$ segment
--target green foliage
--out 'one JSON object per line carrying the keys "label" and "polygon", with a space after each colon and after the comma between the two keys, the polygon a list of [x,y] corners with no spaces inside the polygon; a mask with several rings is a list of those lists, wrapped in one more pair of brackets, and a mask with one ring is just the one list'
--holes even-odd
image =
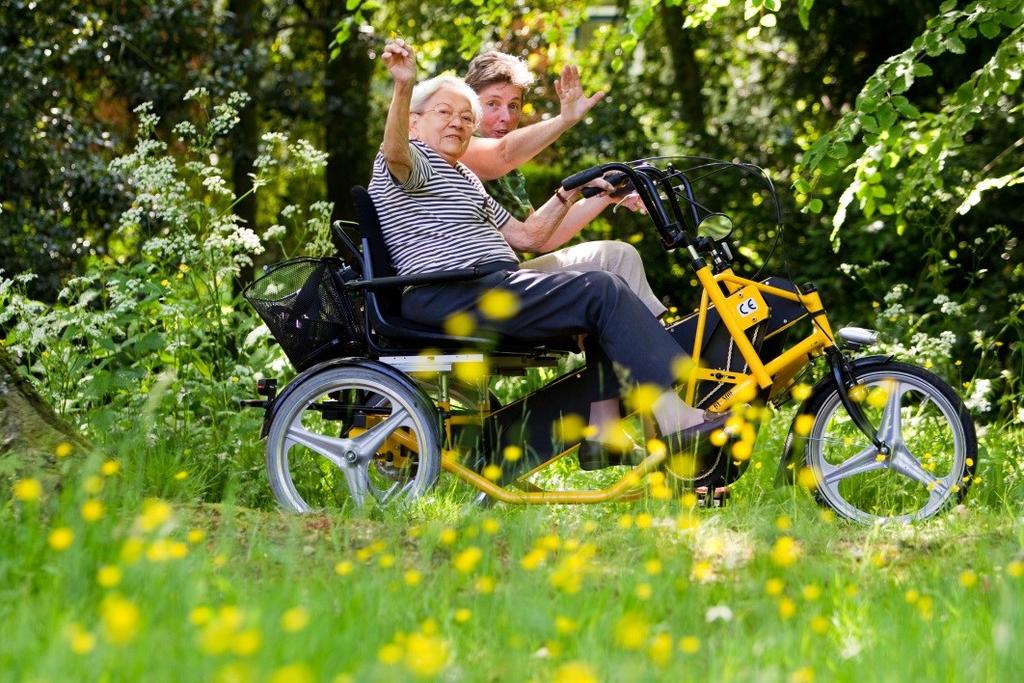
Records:
{"label": "green foliage", "polygon": [[[149,104],[138,106],[139,138],[133,151],[111,163],[111,171],[133,190],[134,202],[121,216],[118,234],[129,257],[92,259],[83,275],[69,280],[52,306],[28,298],[23,291],[31,276],[0,280],[0,325],[9,331],[4,346],[15,355],[58,409],[82,425],[89,437],[101,444],[126,439],[186,444],[188,449],[225,460],[218,486],[224,486],[228,470],[252,470],[254,418],[237,414],[237,396],[273,367],[279,373],[286,365],[278,350],[268,351],[255,314],[235,295],[235,276],[264,250],[264,242],[231,211],[238,201],[216,160],[224,139],[234,126],[245,97],[237,94],[222,103],[211,103],[203,88],[186,93],[186,99],[197,104],[201,121],[179,123],[175,128],[177,155],[156,135],[159,121]],[[267,133],[255,165],[254,192],[288,175],[313,173],[323,167],[326,157],[304,140],[291,141],[283,134]],[[301,236],[310,252],[329,250],[330,205],[319,204],[304,222],[303,211],[291,206],[284,220],[302,224]],[[274,225],[263,238],[281,242],[285,229]],[[219,498],[221,487],[208,493]]]}

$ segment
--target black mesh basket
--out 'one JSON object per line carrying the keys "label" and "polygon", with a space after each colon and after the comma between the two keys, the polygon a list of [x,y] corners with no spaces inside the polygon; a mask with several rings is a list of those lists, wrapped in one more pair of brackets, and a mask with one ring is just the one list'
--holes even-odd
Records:
{"label": "black mesh basket", "polygon": [[366,345],[361,298],[353,290],[343,290],[342,284],[356,275],[339,258],[297,258],[270,266],[267,273],[244,289],[243,296],[256,310],[295,367],[302,370],[320,361],[344,355],[361,354]]}

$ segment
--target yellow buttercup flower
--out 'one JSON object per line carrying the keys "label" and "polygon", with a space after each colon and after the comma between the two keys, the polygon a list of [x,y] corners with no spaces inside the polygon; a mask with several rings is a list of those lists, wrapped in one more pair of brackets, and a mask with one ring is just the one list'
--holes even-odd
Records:
{"label": "yellow buttercup flower", "polygon": [[231,650],[237,655],[242,656],[248,656],[253,654],[259,650],[262,644],[262,634],[256,629],[250,628],[241,631],[235,635],[234,639],[231,646]]}
{"label": "yellow buttercup flower", "polygon": [[665,666],[670,662],[673,652],[673,639],[671,635],[667,633],[659,633],[653,637],[648,648],[648,656],[657,666]]}
{"label": "yellow buttercup flower", "polygon": [[562,616],[556,616],[554,623],[555,624],[556,632],[561,635],[569,635],[575,632],[578,628],[578,623],[574,620],[568,617]]}
{"label": "yellow buttercup flower", "polygon": [[751,457],[753,446],[751,442],[747,441],[739,441],[732,446],[731,453],[733,460],[740,462],[745,462]]}
{"label": "yellow buttercup flower", "polygon": [[341,576],[345,576],[351,573],[354,568],[354,564],[350,561],[340,561],[335,565],[334,569],[337,574]]}
{"label": "yellow buttercup flower", "polygon": [[27,478],[14,481],[12,489],[14,497],[18,500],[26,502],[34,502],[40,500],[42,493],[42,487],[39,481],[33,478]]}
{"label": "yellow buttercup flower", "polygon": [[520,564],[523,569],[527,571],[531,571],[535,569],[546,560],[547,555],[547,551],[541,548],[534,548],[527,553],[520,561]]}
{"label": "yellow buttercup flower", "polygon": [[959,578],[960,584],[965,588],[972,588],[977,584],[978,578],[976,572],[973,570],[968,569],[960,573]]}
{"label": "yellow buttercup flower", "polygon": [[627,405],[631,411],[641,414],[646,415],[651,413],[654,405],[660,397],[663,392],[662,388],[653,384],[639,384],[627,394],[626,401]]}
{"label": "yellow buttercup flower", "polygon": [[661,573],[662,569],[662,564],[660,560],[656,559],[649,559],[644,564],[645,571],[650,575],[657,575]]}
{"label": "yellow buttercup flower", "polygon": [[474,587],[477,592],[483,594],[488,594],[493,593],[495,586],[495,580],[489,576],[479,576],[474,583]]}
{"label": "yellow buttercup flower", "polygon": [[504,320],[512,317],[519,311],[520,305],[517,295],[511,291],[500,289],[493,289],[484,293],[480,298],[478,305],[479,310],[484,316],[493,320]]}
{"label": "yellow buttercup flower", "polygon": [[406,585],[415,586],[421,582],[422,578],[422,574],[417,570],[411,569],[404,572],[403,579]]}
{"label": "yellow buttercup flower", "polygon": [[96,638],[94,634],[85,630],[83,627],[76,623],[71,623],[66,632],[71,650],[76,654],[82,655],[90,652],[95,648],[96,642]]}
{"label": "yellow buttercup flower", "polygon": [[886,388],[876,387],[869,392],[866,399],[869,406],[878,409],[883,408],[888,401],[889,396],[889,392]]}
{"label": "yellow buttercup flower", "polygon": [[619,619],[614,628],[613,633],[614,642],[619,647],[626,650],[639,650],[647,640],[650,629],[650,625],[642,614],[632,612],[624,615]]}
{"label": "yellow buttercup flower", "polygon": [[568,443],[579,441],[582,437],[586,423],[581,416],[573,413],[563,415],[559,420],[556,420],[553,426],[555,438],[563,442]]}
{"label": "yellow buttercup flower", "polygon": [[314,683],[316,680],[316,676],[309,666],[303,663],[297,663],[284,666],[275,670],[270,677],[268,683]]}
{"label": "yellow buttercup flower", "polygon": [[475,546],[471,546],[456,555],[453,560],[453,564],[458,571],[462,573],[468,573],[472,572],[483,556],[481,549]]}
{"label": "yellow buttercup flower", "polygon": [[71,443],[63,441],[56,445],[55,450],[55,454],[57,458],[63,458],[68,456],[73,452],[73,447]]}
{"label": "yellow buttercup flower", "polygon": [[136,526],[144,532],[151,532],[160,527],[172,518],[173,508],[169,503],[163,500],[156,498],[150,498],[143,501],[141,513],[136,519]]}
{"label": "yellow buttercup flower", "polygon": [[793,616],[796,611],[796,603],[791,599],[787,597],[782,597],[778,602],[778,611],[781,618],[787,619]]}
{"label": "yellow buttercup flower", "polygon": [[48,543],[51,548],[56,551],[61,552],[70,547],[74,539],[74,534],[72,530],[67,527],[59,527],[52,530],[48,536]]}
{"label": "yellow buttercup flower", "polygon": [[395,664],[401,661],[402,657],[402,650],[400,646],[394,643],[390,643],[381,647],[378,651],[378,660],[385,664]]}
{"label": "yellow buttercup flower", "polygon": [[810,622],[810,627],[812,631],[820,635],[826,633],[830,627],[830,621],[824,617],[819,615],[812,618]]}
{"label": "yellow buttercup flower", "polygon": [[83,490],[88,494],[93,495],[97,495],[103,490],[104,484],[103,480],[101,477],[94,475],[90,475],[83,480]]}
{"label": "yellow buttercup flower", "polygon": [[135,604],[117,595],[108,595],[101,603],[100,610],[105,640],[116,645],[124,645],[134,640],[138,633],[140,625],[141,617],[139,610]]}
{"label": "yellow buttercup flower", "polygon": [[679,642],[679,649],[686,654],[694,654],[700,650],[700,639],[697,637],[692,635],[688,635],[681,638]]}
{"label": "yellow buttercup flower", "polygon": [[817,584],[808,584],[803,587],[801,592],[803,597],[806,601],[815,601],[821,596],[822,590]]}
{"label": "yellow buttercup flower", "polygon": [[120,466],[118,462],[114,460],[106,460],[101,466],[100,470],[103,475],[108,476],[115,476],[120,470]]}
{"label": "yellow buttercup flower", "polygon": [[200,626],[204,625],[210,622],[214,615],[213,610],[207,606],[197,606],[190,611],[189,616],[189,620],[193,625]]}
{"label": "yellow buttercup flower", "polygon": [[447,666],[450,654],[450,647],[446,641],[432,634],[420,633],[412,633],[406,639],[403,661],[406,668],[415,675],[422,678],[431,678],[436,676]]}
{"label": "yellow buttercup flower", "polygon": [[765,582],[766,593],[771,596],[776,596],[781,595],[784,589],[784,582],[780,579],[776,578],[772,578]]}
{"label": "yellow buttercup flower", "polygon": [[1024,561],[1018,560],[1012,560],[1006,567],[1008,573],[1011,577],[1018,578],[1024,576]]}
{"label": "yellow buttercup flower", "polygon": [[481,360],[477,361],[466,361],[453,364],[453,371],[456,378],[465,384],[474,385],[483,382],[487,377],[489,373],[489,367],[486,360]]}
{"label": "yellow buttercup flower", "polygon": [[790,393],[796,401],[803,401],[810,397],[812,389],[810,385],[802,383],[794,386]]}
{"label": "yellow buttercup flower", "polygon": [[496,464],[489,464],[484,468],[483,473],[484,477],[493,482],[501,478],[502,474],[502,468]]}
{"label": "yellow buttercup flower", "polygon": [[791,674],[789,678],[790,683],[813,683],[814,677],[814,673],[812,667],[806,666],[798,669]]}
{"label": "yellow buttercup flower", "polygon": [[815,421],[815,416],[810,414],[801,414],[795,419],[793,428],[795,433],[800,436],[806,436],[810,433]]}
{"label": "yellow buttercup flower", "polygon": [[589,665],[581,661],[576,660],[565,664],[556,669],[552,681],[555,683],[599,683],[599,679],[593,668]]}
{"label": "yellow buttercup flower", "polygon": [[205,531],[201,529],[191,529],[186,536],[187,541],[193,545],[201,543],[205,539],[206,535]]}
{"label": "yellow buttercup flower", "polygon": [[649,600],[653,593],[653,587],[648,583],[644,582],[637,585],[635,589],[635,595],[641,600]]}
{"label": "yellow buttercup flower", "polygon": [[468,622],[471,618],[472,614],[470,610],[466,608],[459,608],[454,612],[453,617],[456,622],[462,624]]}
{"label": "yellow buttercup flower", "polygon": [[97,521],[102,518],[104,513],[104,506],[101,501],[94,499],[89,499],[81,507],[81,514],[84,521],[91,522]]}
{"label": "yellow buttercup flower", "polygon": [[177,472],[174,476],[175,480],[181,481],[185,479],[190,475],[186,470],[182,470]]}
{"label": "yellow buttercup flower", "polygon": [[304,607],[298,606],[288,610],[282,614],[281,623],[283,630],[290,632],[297,632],[306,628],[310,621],[310,616],[308,611]]}
{"label": "yellow buttercup flower", "polygon": [[776,540],[771,551],[771,559],[777,565],[784,568],[792,566],[798,560],[800,553],[800,548],[792,538],[787,536],[782,536]]}
{"label": "yellow buttercup flower", "polygon": [[510,462],[518,461],[522,457],[523,453],[522,449],[518,446],[514,445],[508,445],[503,450],[503,458]]}
{"label": "yellow buttercup flower", "polygon": [[115,565],[103,565],[97,571],[97,581],[99,585],[105,588],[110,588],[120,584],[122,577],[122,572],[120,568]]}
{"label": "yellow buttercup flower", "polygon": [[481,521],[481,527],[484,532],[489,535],[493,535],[498,533],[501,527],[500,522],[496,519],[488,517]]}
{"label": "yellow buttercup flower", "polygon": [[699,561],[694,564],[691,570],[691,577],[695,580],[702,582],[707,582],[713,579],[714,575],[713,565],[706,561]]}
{"label": "yellow buttercup flower", "polygon": [[651,514],[643,512],[636,515],[635,522],[637,529],[645,529],[650,528],[653,522],[653,518]]}
{"label": "yellow buttercup flower", "polygon": [[445,545],[451,545],[456,541],[457,537],[457,533],[454,529],[448,528],[444,528],[439,537],[440,542]]}

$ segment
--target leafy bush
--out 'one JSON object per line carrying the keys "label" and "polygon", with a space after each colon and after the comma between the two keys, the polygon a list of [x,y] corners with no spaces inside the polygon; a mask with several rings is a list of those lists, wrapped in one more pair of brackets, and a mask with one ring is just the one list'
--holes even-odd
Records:
{"label": "leafy bush", "polygon": [[[139,137],[133,151],[111,163],[111,170],[134,196],[119,221],[120,254],[94,258],[83,275],[67,282],[53,306],[32,300],[24,292],[32,274],[0,279],[0,325],[8,329],[6,348],[19,359],[46,398],[97,443],[136,443],[140,459],[159,452],[165,461],[145,469],[151,488],[159,490],[176,470],[214,470],[216,475],[203,478],[208,489],[196,494],[219,500],[232,474],[240,476],[241,497],[251,504],[266,495],[262,482],[252,482],[261,467],[257,443],[258,415],[239,413],[237,401],[262,374],[286,372],[288,365],[278,348],[265,343],[266,330],[238,294],[238,273],[273,240],[281,250],[289,229],[275,224],[261,238],[232,212],[238,201],[221,163],[218,146],[234,125],[247,96],[236,92],[223,103],[211,104],[205,91],[197,88],[184,97],[196,104],[204,120],[177,124],[173,143],[156,136],[158,118],[148,103],[138,107]],[[325,165],[325,155],[304,140],[291,141],[281,133],[264,134],[253,180],[254,191],[285,175],[315,173]],[[287,206],[281,219],[295,227],[289,241],[317,254],[330,249],[329,222],[332,206],[321,202],[305,210]]]}

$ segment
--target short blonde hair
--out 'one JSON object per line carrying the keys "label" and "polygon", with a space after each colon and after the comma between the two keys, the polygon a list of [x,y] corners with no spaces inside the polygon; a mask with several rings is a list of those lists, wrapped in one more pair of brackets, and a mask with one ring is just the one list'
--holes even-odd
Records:
{"label": "short blonde hair", "polygon": [[535,79],[525,62],[521,59],[509,54],[491,50],[478,55],[470,62],[465,79],[466,84],[478,93],[488,86],[499,83],[510,84],[523,90],[532,85]]}
{"label": "short blonde hair", "polygon": [[440,75],[418,83],[413,90],[410,102],[410,112],[421,114],[425,111],[426,102],[441,89],[446,88],[464,97],[468,100],[476,122],[479,123],[482,117],[482,108],[475,92],[466,83],[463,79],[450,75]]}

